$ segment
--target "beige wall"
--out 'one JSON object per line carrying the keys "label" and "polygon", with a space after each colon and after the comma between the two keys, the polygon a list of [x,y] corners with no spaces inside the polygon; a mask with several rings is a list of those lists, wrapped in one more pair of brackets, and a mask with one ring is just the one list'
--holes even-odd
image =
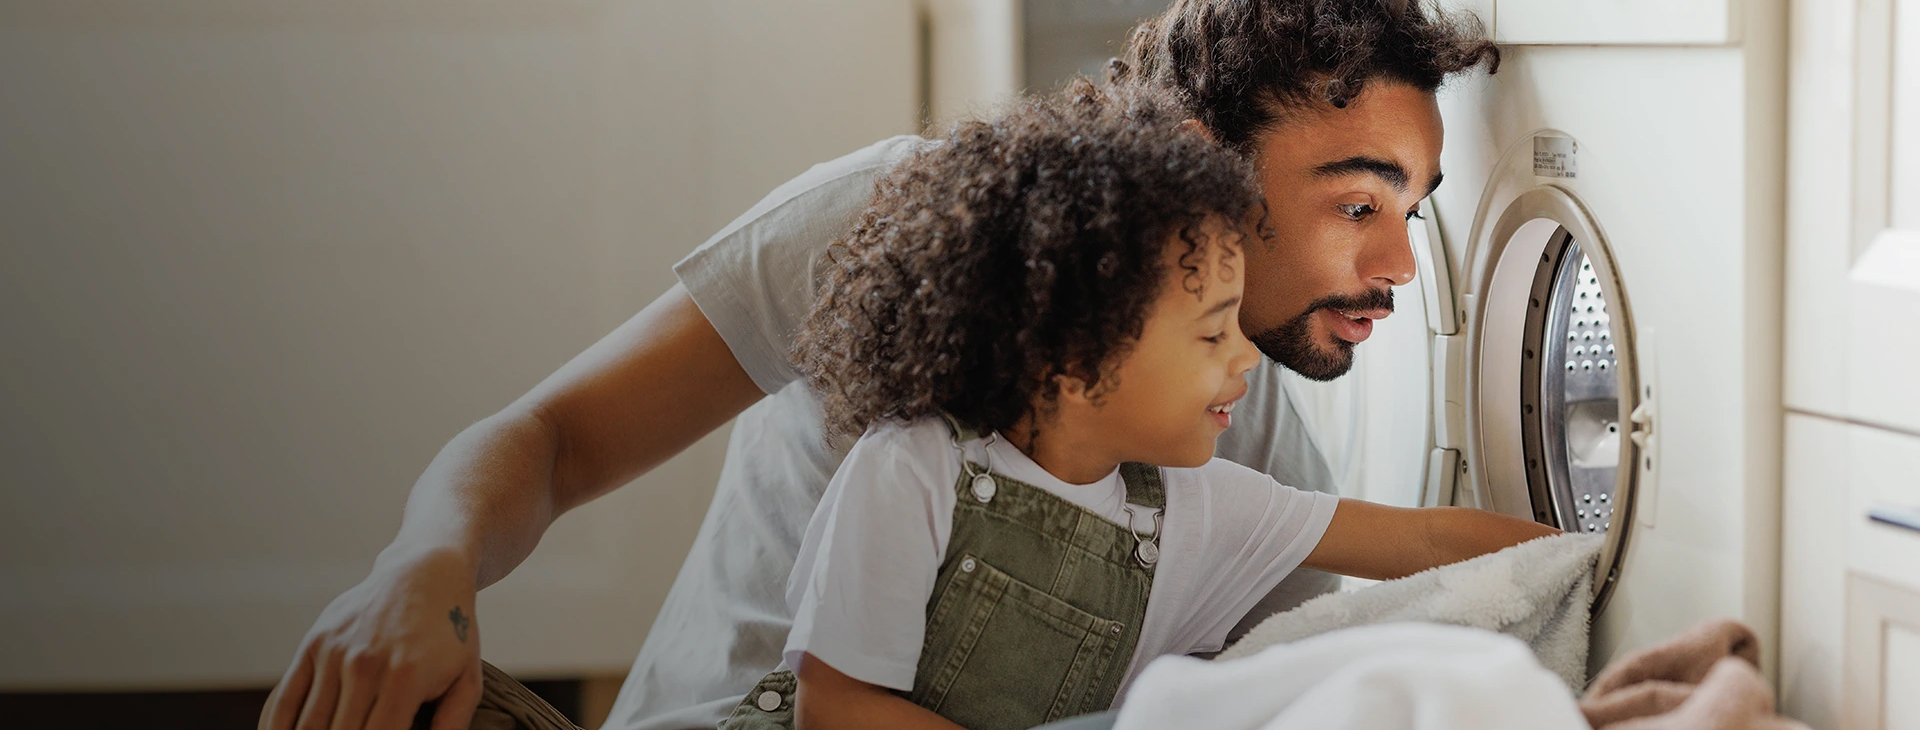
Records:
{"label": "beige wall", "polygon": [[[915,127],[919,95],[914,10],[907,0],[372,1],[269,3],[210,0],[125,0],[70,4],[0,1],[0,476],[0,689],[244,685],[272,681],[321,607],[360,577],[396,528],[407,489],[446,438],[511,400],[671,285],[671,263],[775,185],[814,163]],[[633,658],[705,508],[725,441],[718,435],[615,495],[562,519],[522,570],[482,596],[479,614],[491,660],[527,675],[623,671]]]}

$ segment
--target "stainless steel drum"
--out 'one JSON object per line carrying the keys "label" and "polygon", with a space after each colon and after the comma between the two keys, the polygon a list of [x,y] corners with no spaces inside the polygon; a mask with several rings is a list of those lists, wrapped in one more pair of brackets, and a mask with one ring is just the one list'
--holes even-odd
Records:
{"label": "stainless steel drum", "polygon": [[1619,420],[1619,344],[1614,339],[1606,294],[1581,244],[1563,229],[1557,230],[1541,261],[1530,301],[1522,368],[1522,410],[1526,423],[1523,433],[1528,482],[1538,520],[1574,532],[1601,533],[1611,528],[1622,438]]}

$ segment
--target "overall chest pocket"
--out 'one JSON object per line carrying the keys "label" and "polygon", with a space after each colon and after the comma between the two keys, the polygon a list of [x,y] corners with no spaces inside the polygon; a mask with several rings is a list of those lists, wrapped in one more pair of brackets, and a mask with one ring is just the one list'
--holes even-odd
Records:
{"label": "overall chest pocket", "polygon": [[912,700],[971,730],[1011,730],[1027,728],[1065,717],[1106,709],[1112,697],[1096,697],[1094,691],[1109,673],[1122,670],[1131,657],[1116,656],[1126,625],[1085,611],[1017,579],[973,555],[963,555],[951,569],[951,577],[929,613],[926,639],[916,674]]}

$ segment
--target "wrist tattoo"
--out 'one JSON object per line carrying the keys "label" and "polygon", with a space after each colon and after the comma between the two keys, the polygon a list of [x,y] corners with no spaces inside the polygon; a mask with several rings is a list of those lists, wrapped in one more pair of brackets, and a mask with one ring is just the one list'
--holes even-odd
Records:
{"label": "wrist tattoo", "polygon": [[470,620],[467,616],[463,614],[460,607],[456,606],[449,612],[449,618],[452,624],[457,638],[463,643],[466,641]]}

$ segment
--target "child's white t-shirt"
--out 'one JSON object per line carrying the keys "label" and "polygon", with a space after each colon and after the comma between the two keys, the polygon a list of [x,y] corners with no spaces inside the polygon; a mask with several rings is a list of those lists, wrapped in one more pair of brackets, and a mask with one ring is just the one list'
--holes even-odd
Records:
{"label": "child's white t-shirt", "polygon": [[[1003,439],[978,439],[956,446],[944,420],[925,419],[909,425],[885,424],[872,428],[856,443],[831,480],[808,527],[785,593],[795,618],[783,653],[785,667],[797,669],[803,653],[810,653],[838,671],[862,682],[910,692],[924,639],[926,609],[950,536],[962,457],[989,465],[995,473],[1041,488],[1125,527],[1129,522],[1119,470],[1091,484],[1072,485],[1051,475]],[[1140,637],[1120,691],[1122,696],[1138,672],[1159,655],[1217,651],[1236,622],[1314,549],[1332,519],[1339,498],[1280,485],[1266,474],[1217,458],[1200,468],[1163,468],[1166,503],[1158,561]],[[1137,530],[1146,535],[1153,530],[1150,509],[1136,506]]]}

